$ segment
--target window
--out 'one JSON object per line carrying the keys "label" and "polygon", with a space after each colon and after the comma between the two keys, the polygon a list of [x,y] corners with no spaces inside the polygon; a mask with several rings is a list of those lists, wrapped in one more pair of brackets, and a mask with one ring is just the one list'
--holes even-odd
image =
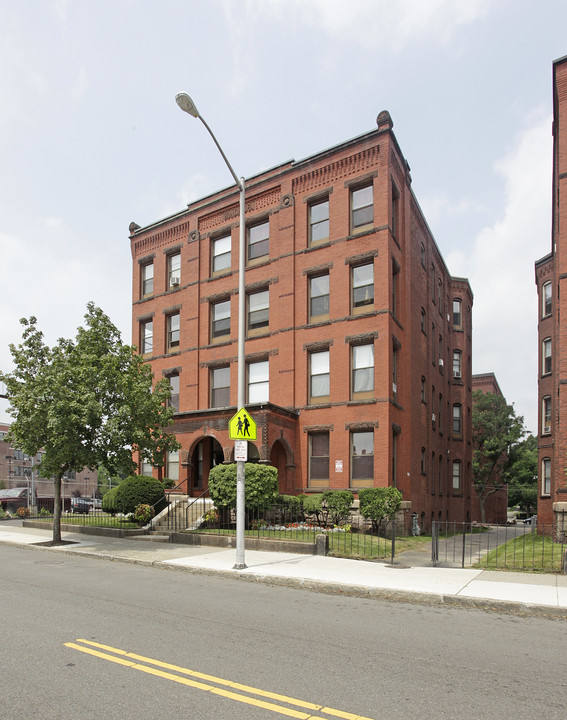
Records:
{"label": "window", "polygon": [[141,293],[143,297],[153,294],[153,287],[154,269],[153,262],[145,264],[141,266]]}
{"label": "window", "polygon": [[393,346],[392,357],[392,393],[394,401],[397,400],[398,388],[398,376],[399,354],[399,347],[398,343],[394,342]]}
{"label": "window", "polygon": [[392,234],[395,238],[398,237],[399,223],[399,202],[400,194],[396,186],[392,182],[391,215],[391,228]]}
{"label": "window", "polygon": [[426,379],[423,375],[421,378],[421,400],[422,404],[427,402],[426,391]]}
{"label": "window", "polygon": [[180,381],[179,374],[175,373],[168,376],[171,392],[171,396],[168,404],[171,408],[172,406],[176,412],[179,412],[179,401]]}
{"label": "window", "polygon": [[174,451],[170,451],[167,456],[166,471],[167,477],[177,483],[179,480],[179,449]]}
{"label": "window", "polygon": [[372,262],[364,265],[353,267],[351,271],[351,289],[352,295],[351,300],[352,314],[357,314],[367,312],[374,308],[374,267]]}
{"label": "window", "polygon": [[265,290],[257,293],[250,294],[248,297],[248,335],[255,335],[264,331],[269,325],[269,291]]}
{"label": "window", "polygon": [[438,294],[438,307],[439,313],[441,316],[443,311],[442,304],[442,300],[443,288],[441,279],[439,279],[438,282],[438,286],[437,290]]}
{"label": "window", "polygon": [[211,381],[211,408],[226,407],[230,406],[230,368],[226,366],[211,369],[210,373]]}
{"label": "window", "polygon": [[230,335],[230,300],[225,300],[211,305],[211,342],[213,343],[220,342],[227,339]]}
{"label": "window", "polygon": [[310,363],[310,403],[315,403],[328,402],[330,394],[330,354],[328,349],[324,351],[310,353],[309,359]]}
{"label": "window", "polygon": [[351,232],[353,233],[368,229],[373,225],[373,188],[371,184],[351,191]]}
{"label": "window", "polygon": [[462,352],[459,350],[453,350],[453,378],[458,379],[462,379]]}
{"label": "window", "polygon": [[452,464],[452,489],[453,495],[461,495],[461,487],[462,465],[461,461],[455,460]]}
{"label": "window", "polygon": [[421,315],[420,326],[421,330],[425,335],[426,333],[426,312],[424,308],[422,306],[421,311]]}
{"label": "window", "polygon": [[372,487],[374,482],[374,466],[373,431],[359,431],[355,432],[351,432],[351,487]]}
{"label": "window", "polygon": [[549,434],[551,431],[551,396],[545,396],[542,400],[542,434]]}
{"label": "window", "polygon": [[425,245],[421,242],[420,249],[420,256],[421,264],[424,269],[426,268],[426,250]]}
{"label": "window", "polygon": [[373,344],[366,344],[352,346],[352,398],[355,399],[373,396],[374,386],[374,348]]}
{"label": "window", "polygon": [[211,274],[215,275],[224,272],[229,271],[231,267],[231,234],[213,239],[211,245]]}
{"label": "window", "polygon": [[458,329],[462,328],[462,303],[460,299],[453,299],[452,305],[453,317],[453,326]]}
{"label": "window", "polygon": [[425,475],[426,473],[426,451],[425,447],[421,447],[421,474]]}
{"label": "window", "polygon": [[551,460],[548,458],[544,458],[542,461],[542,482],[541,491],[542,495],[550,495],[551,491]]}
{"label": "window", "polygon": [[542,374],[547,374],[551,373],[552,367],[552,343],[551,338],[548,338],[543,341],[542,346]]}
{"label": "window", "polygon": [[453,417],[453,436],[462,436],[462,406],[459,404],[454,404],[452,409]]}
{"label": "window", "polygon": [[309,434],[308,442],[309,462],[309,475],[308,482],[310,487],[329,487],[329,432],[317,432]]}
{"label": "window", "polygon": [[180,313],[175,313],[167,316],[167,353],[178,348],[180,344]]}
{"label": "window", "polygon": [[170,289],[177,287],[180,283],[181,261],[181,252],[171,254],[167,256],[167,288]]}
{"label": "window", "polygon": [[269,220],[260,224],[255,225],[248,228],[248,262],[254,262],[260,258],[268,255],[269,251]]}
{"label": "window", "polygon": [[399,279],[400,267],[396,261],[392,259],[392,314],[394,318],[397,318],[399,313]]}
{"label": "window", "polygon": [[550,315],[552,311],[552,282],[546,282],[543,286],[542,290],[543,290],[542,294],[543,302],[542,312],[544,317]]}
{"label": "window", "polygon": [[142,354],[148,354],[153,352],[153,321],[151,320],[141,322],[140,327],[140,345]]}
{"label": "window", "polygon": [[269,361],[260,361],[262,362],[249,363],[247,367],[248,371],[248,402],[253,403],[268,402],[269,398]]}
{"label": "window", "polygon": [[309,222],[309,244],[313,245],[329,240],[329,199],[324,200],[310,205],[308,210]]}
{"label": "window", "polygon": [[148,477],[152,477],[153,471],[152,465],[149,461],[142,459],[140,463],[140,475]]}
{"label": "window", "polygon": [[442,433],[442,398],[443,398],[442,394],[439,394],[438,419],[437,417],[438,425],[438,429],[439,433]]}
{"label": "window", "polygon": [[329,319],[329,273],[309,278],[309,317],[310,321],[317,320],[321,321]]}

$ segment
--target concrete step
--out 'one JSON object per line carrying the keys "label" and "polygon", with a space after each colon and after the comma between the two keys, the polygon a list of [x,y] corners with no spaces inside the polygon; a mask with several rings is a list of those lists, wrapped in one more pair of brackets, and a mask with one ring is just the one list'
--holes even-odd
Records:
{"label": "concrete step", "polygon": [[150,534],[132,536],[130,539],[149,542],[161,542],[168,543],[170,539],[168,534],[152,531],[151,530]]}

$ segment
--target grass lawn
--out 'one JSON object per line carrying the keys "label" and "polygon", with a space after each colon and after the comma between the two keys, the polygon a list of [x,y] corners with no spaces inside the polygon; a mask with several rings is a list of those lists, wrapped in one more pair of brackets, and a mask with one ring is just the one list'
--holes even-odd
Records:
{"label": "grass lawn", "polygon": [[[119,518],[108,515],[61,515],[61,524],[70,524],[80,526],[102,527],[126,529],[138,529],[140,526],[136,523],[130,522],[123,518]],[[42,516],[33,519],[37,521],[53,522],[53,516]]]}
{"label": "grass lawn", "polygon": [[[337,557],[346,557],[366,559],[381,558],[391,557],[391,539],[365,533],[349,532],[329,532],[329,555]],[[245,530],[245,536],[276,540],[283,540],[313,543],[318,532],[302,529],[290,529],[269,531]],[[431,536],[396,537],[395,550],[397,555],[406,551],[417,549],[431,542]],[[235,529],[201,529],[197,531],[216,535],[235,535]]]}
{"label": "grass lawn", "polygon": [[567,550],[567,546],[552,542],[552,537],[529,533],[509,541],[491,551],[474,566],[475,568],[506,570],[523,571],[530,572],[537,571],[558,573],[562,571],[562,553]]}

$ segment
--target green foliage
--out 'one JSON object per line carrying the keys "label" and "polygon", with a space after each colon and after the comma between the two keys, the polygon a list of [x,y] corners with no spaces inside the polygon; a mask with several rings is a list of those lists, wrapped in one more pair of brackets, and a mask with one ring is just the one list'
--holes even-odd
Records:
{"label": "green foliage", "polygon": [[347,490],[328,490],[323,493],[323,500],[329,515],[331,522],[338,525],[349,518],[354,498],[353,493]]}
{"label": "green foliage", "polygon": [[172,480],[168,478],[163,478],[161,481],[163,486],[165,490],[174,488],[176,485],[176,481]]}
{"label": "green foliage", "polygon": [[42,450],[42,460],[38,468],[43,477],[55,477],[55,511],[53,527],[53,541],[60,541],[60,499],[61,479],[68,470],[79,472],[85,468],[93,470],[103,465],[111,475],[135,470],[132,453],[140,453],[141,457],[156,464],[162,464],[165,452],[179,448],[176,438],[162,429],[172,424],[173,410],[165,403],[170,396],[169,381],[165,378],[157,382],[152,392],[153,371],[133,347],[123,344],[118,330],[102,310],[89,302],[85,319],[85,327],[78,328],[75,341],[62,339],[51,349],[45,343],[35,317],[20,320],[23,328],[22,343],[10,346],[14,369],[10,374],[0,373],[0,380],[5,383],[10,404],[9,412],[15,419],[8,434],[8,442],[32,457]]}
{"label": "green foliage", "polygon": [[[116,488],[115,501],[115,506],[116,512],[120,512],[124,514],[135,513],[137,507],[142,504],[146,504],[153,506],[165,497],[163,485],[160,481],[152,477],[140,476],[132,476],[127,478]],[[105,500],[108,495],[108,492],[103,501],[103,505]]]}
{"label": "green foliage", "polygon": [[16,515],[20,518],[26,518],[30,516],[30,511],[29,507],[21,506],[16,511]]}
{"label": "green foliage", "polygon": [[371,520],[373,531],[379,532],[382,521],[386,518],[391,519],[399,509],[402,501],[402,494],[398,489],[391,487],[381,487],[377,488],[365,488],[359,490],[359,513],[366,519]]}
{"label": "green foliage", "polygon": [[[252,463],[245,463],[245,502],[247,506],[273,505],[276,501],[278,496],[278,476],[276,467]],[[217,508],[236,507],[236,488],[237,466],[234,462],[233,464],[220,464],[211,469],[208,480],[210,496]]]}
{"label": "green foliage", "polygon": [[513,458],[512,451],[524,437],[525,433],[523,417],[516,415],[513,405],[508,405],[501,395],[479,391],[474,391],[473,396],[472,424],[473,438],[472,479],[481,505],[481,520],[485,521],[485,500],[508,482]]}
{"label": "green foliage", "polygon": [[509,507],[517,506],[528,515],[533,514],[537,507],[537,480],[538,458],[537,438],[530,434],[526,439],[511,448],[509,456],[509,464],[505,471],[504,478],[508,485],[508,503]]}
{"label": "green foliage", "polygon": [[116,494],[118,489],[118,485],[110,490],[107,491],[103,497],[102,502],[102,510],[113,515],[117,512],[116,505]]}
{"label": "green foliage", "polygon": [[134,518],[137,523],[141,526],[145,525],[155,516],[155,511],[153,507],[148,504],[144,503],[138,505],[135,509],[134,514]]}
{"label": "green foliage", "polygon": [[289,511],[294,514],[299,514],[303,509],[303,503],[304,495],[292,496],[294,495],[280,495],[277,499],[277,504],[281,506],[285,510]]}

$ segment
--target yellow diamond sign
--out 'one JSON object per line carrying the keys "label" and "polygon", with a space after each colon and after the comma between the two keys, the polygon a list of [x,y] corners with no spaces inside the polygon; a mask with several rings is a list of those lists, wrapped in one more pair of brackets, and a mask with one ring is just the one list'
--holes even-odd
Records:
{"label": "yellow diamond sign", "polygon": [[229,438],[236,440],[257,440],[257,434],[256,423],[245,409],[241,408],[231,419],[229,422]]}

